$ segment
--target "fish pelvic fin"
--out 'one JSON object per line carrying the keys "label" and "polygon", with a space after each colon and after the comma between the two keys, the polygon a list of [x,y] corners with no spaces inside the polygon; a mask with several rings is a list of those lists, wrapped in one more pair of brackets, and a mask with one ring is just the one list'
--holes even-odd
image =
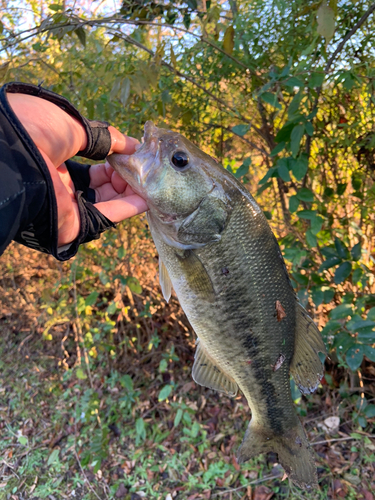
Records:
{"label": "fish pelvic fin", "polygon": [[237,459],[239,463],[243,463],[261,453],[266,453],[271,451],[277,453],[279,461],[289,478],[298,486],[303,489],[308,490],[318,486],[317,479],[315,460],[301,423],[297,420],[295,426],[290,429],[283,435],[276,435],[252,420],[249,425],[242,443],[237,453]]}
{"label": "fish pelvic fin", "polygon": [[198,337],[196,346],[195,359],[192,372],[192,376],[195,382],[205,387],[224,393],[230,397],[236,397],[238,390],[238,385],[227,373],[212,360],[204,347]]}
{"label": "fish pelvic fin", "polygon": [[159,280],[163,296],[167,303],[169,302],[171,296],[172,290],[172,284],[167,270],[165,265],[161,259],[160,255],[159,257]]}
{"label": "fish pelvic fin", "polygon": [[307,394],[312,393],[317,389],[324,372],[324,368],[318,353],[321,352],[326,355],[326,349],[319,330],[313,321],[308,315],[306,311],[301,304],[297,303],[296,310],[296,329],[294,353],[291,364],[290,369],[292,375],[301,392]]}

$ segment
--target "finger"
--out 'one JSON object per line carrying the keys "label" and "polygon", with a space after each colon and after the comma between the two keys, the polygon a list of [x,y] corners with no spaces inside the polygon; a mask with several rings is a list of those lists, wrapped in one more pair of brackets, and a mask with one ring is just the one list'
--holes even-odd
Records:
{"label": "finger", "polygon": [[115,128],[109,125],[108,129],[111,135],[111,142],[112,140],[111,149],[109,154],[116,153],[129,155],[135,153],[135,146],[140,143],[137,139],[125,135]]}
{"label": "finger", "polygon": [[146,211],[148,208],[146,202],[139,196],[134,194],[125,198],[109,201],[97,203],[96,202],[95,206],[100,212],[113,222],[119,222],[128,218]]}
{"label": "finger", "polygon": [[89,187],[94,189],[106,183],[110,183],[111,179],[111,172],[108,176],[108,171],[105,164],[95,164],[97,165],[92,165],[89,170],[90,179],[90,183]]}

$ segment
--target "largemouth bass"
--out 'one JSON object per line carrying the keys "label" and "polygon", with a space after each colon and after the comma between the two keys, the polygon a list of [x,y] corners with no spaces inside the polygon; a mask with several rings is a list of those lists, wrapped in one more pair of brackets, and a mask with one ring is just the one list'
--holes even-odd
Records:
{"label": "largemouth bass", "polygon": [[152,236],[158,251],[160,282],[164,297],[168,302],[173,286],[182,307],[198,337],[192,377],[199,384],[234,397],[240,388],[251,407],[252,418],[237,454],[238,461],[242,463],[261,453],[274,451],[289,477],[301,488],[310,488],[317,485],[315,462],[304,431],[295,411],[290,389],[290,371],[302,393],[311,393],[317,388],[323,373],[323,367],[317,352],[325,352],[325,347],[317,327],[297,300],[289,278],[279,246],[261,209],[243,185],[212,158],[178,133],[155,127],[152,122],[146,122],[144,142],[134,155],[129,156],[114,154],[107,158],[110,164],[148,204],[149,210],[147,215]]}

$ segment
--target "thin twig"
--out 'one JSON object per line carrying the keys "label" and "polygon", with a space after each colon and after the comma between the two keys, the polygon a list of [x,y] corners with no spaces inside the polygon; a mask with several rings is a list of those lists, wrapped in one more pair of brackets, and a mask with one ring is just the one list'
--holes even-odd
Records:
{"label": "thin twig", "polygon": [[[89,488],[96,497],[98,500],[102,500],[93,488],[85,473],[82,466],[75,448],[74,447],[73,451],[78,464],[81,471]],[[108,497],[105,491],[106,498],[108,498]]]}
{"label": "thin twig", "polygon": [[[354,26],[346,35],[337,47],[333,54],[329,59],[324,69],[324,73],[327,74],[336,58],[343,48],[345,44],[356,32],[364,23],[370,15],[374,12],[375,8],[375,3],[373,3],[360,19]],[[311,112],[314,112],[317,108],[319,99],[322,91],[323,85],[321,85],[317,90],[317,94],[315,98],[314,104]],[[310,157],[312,137],[307,135],[305,151],[308,157]],[[307,173],[304,179],[303,184],[305,184],[305,180],[307,177]]]}
{"label": "thin twig", "polygon": [[[192,77],[183,73],[176,69],[170,64],[163,60],[159,61],[162,66],[167,67],[170,71],[174,73],[178,76],[188,81],[201,90],[206,94],[212,99],[218,103],[231,111],[252,128],[262,137],[263,137],[262,131],[257,127],[253,124],[251,120],[247,118],[235,108],[226,102],[219,98],[214,95],[213,93],[206,89]],[[153,57],[155,57],[155,53],[139,42],[121,32],[113,31],[115,32],[108,31],[108,33],[114,36],[121,38],[127,42],[147,52]]]}
{"label": "thin twig", "polygon": [[236,488],[223,491],[217,493],[212,496],[212,498],[226,494],[238,491],[244,488],[246,488],[250,485],[254,485],[262,483],[272,479],[278,479],[283,477],[283,473],[279,475],[274,475],[266,476],[263,478],[251,481],[245,485]]}
{"label": "thin twig", "polygon": [[358,440],[358,438],[356,437],[349,436],[347,437],[341,438],[337,438],[326,440],[324,440],[316,442],[312,442],[311,445],[315,446],[316,445],[329,443],[343,441],[354,440]]}

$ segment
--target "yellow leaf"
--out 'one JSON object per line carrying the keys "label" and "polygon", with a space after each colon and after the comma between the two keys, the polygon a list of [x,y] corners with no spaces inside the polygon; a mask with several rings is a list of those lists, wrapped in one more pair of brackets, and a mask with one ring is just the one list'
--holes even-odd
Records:
{"label": "yellow leaf", "polygon": [[234,47],[234,30],[233,26],[228,26],[228,27],[225,32],[223,42],[223,47],[224,51],[230,55],[232,54]]}
{"label": "yellow leaf", "polygon": [[172,65],[175,70],[177,69],[177,62],[176,57],[173,50],[173,47],[171,47],[170,52],[170,58]]}
{"label": "yellow leaf", "polygon": [[325,1],[319,8],[317,14],[318,30],[317,28],[318,33],[325,38],[326,43],[327,45],[334,35],[335,29],[335,14],[333,9],[329,5]]}

